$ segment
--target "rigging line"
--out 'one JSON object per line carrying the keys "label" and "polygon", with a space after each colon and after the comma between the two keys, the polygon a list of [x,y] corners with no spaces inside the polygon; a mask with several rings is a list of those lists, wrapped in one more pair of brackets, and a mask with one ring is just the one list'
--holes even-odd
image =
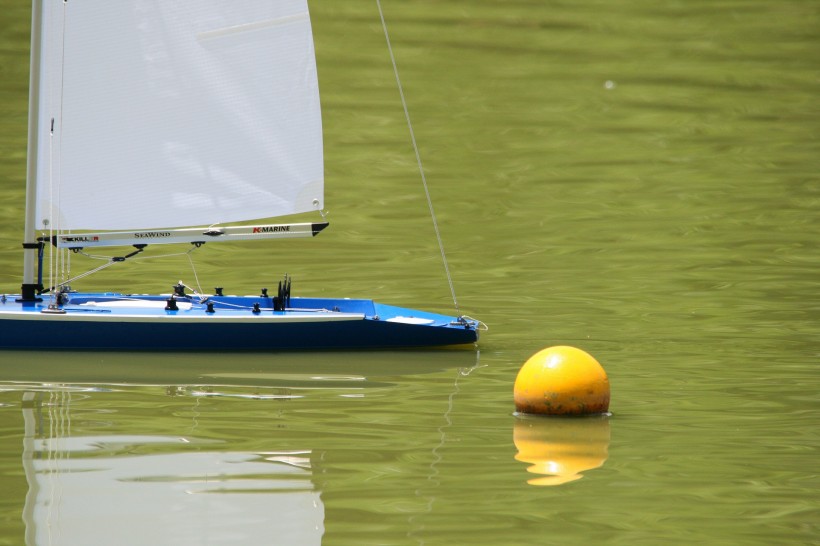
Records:
{"label": "rigging line", "polygon": [[[61,287],[70,284],[75,281],[89,276],[115,264],[123,263],[126,260],[115,259],[109,256],[101,256],[79,251],[79,254],[93,260],[107,260],[104,264],[89,270],[74,277],[66,279],[60,283],[55,285],[53,277],[50,284],[49,291],[54,296],[54,289],[57,285]],[[174,254],[164,254],[160,256],[147,256],[140,258],[133,258],[135,261],[162,258],[167,258],[175,256],[188,256],[188,261],[191,262],[191,268],[194,272],[194,278],[201,294],[202,288],[199,284],[199,277],[194,266],[194,262],[191,258],[190,254],[198,248],[192,247],[184,252],[178,252]],[[71,255],[67,253],[69,261],[71,259]]]}
{"label": "rigging line", "polygon": [[[101,260],[108,260],[104,264],[68,279],[59,284],[59,286],[67,285],[74,281],[84,278],[116,264],[122,263],[126,260],[119,259],[115,259],[109,256],[92,255],[81,251],[79,253],[87,258]],[[135,258],[137,257],[130,258],[136,261],[150,259],[171,257],[183,255],[187,255],[192,267],[197,284],[199,287],[199,280],[190,255],[197,247],[194,247],[184,252],[147,257]],[[52,282],[51,289],[55,286]]]}
{"label": "rigging line", "polygon": [[456,312],[456,314],[460,314],[459,306],[457,300],[454,285],[447,260],[442,238],[440,232],[426,178],[418,146],[415,137],[406,101],[390,39],[386,22],[381,5],[380,0],[376,0],[381,21],[401,101],[409,131],[412,144],[415,154],[427,202],[446,275]]}
{"label": "rigging line", "polygon": [[[62,231],[59,221],[55,222],[54,206],[56,201],[57,209],[61,211],[62,145],[63,107],[64,102],[66,22],[67,16],[66,2],[64,1],[62,7],[62,16],[57,22],[60,26],[60,66],[59,81],[55,84],[50,84],[49,95],[49,102],[52,114],[50,122],[49,145],[49,208],[48,219],[49,239],[53,241],[55,232],[61,233]],[[49,247],[49,287],[68,285],[68,281],[58,282],[66,278],[66,252]],[[57,103],[57,143],[59,147],[55,159],[55,118],[53,114],[55,109],[54,98],[55,89],[58,93]],[[56,294],[52,291],[50,295],[50,307],[56,305]],[[57,165],[56,188],[54,171],[55,161]]]}
{"label": "rigging line", "polygon": [[[67,0],[63,0],[62,11],[63,11],[61,40],[62,42],[60,53],[61,58],[60,77],[60,94],[59,117],[59,149],[58,160],[59,164],[58,177],[57,200],[58,210],[62,211],[61,203],[62,191],[62,156],[63,134],[64,104],[65,82],[66,48],[66,36],[68,13]],[[63,280],[60,286],[68,284],[67,278],[70,274],[70,254],[67,249],[59,252],[60,268],[59,279]],[[58,222],[57,229],[58,233],[62,233],[62,227]]]}
{"label": "rigging line", "polygon": [[[125,259],[115,259],[109,256],[93,255],[80,251],[78,253],[90,259],[103,260],[108,260],[104,264],[73,277],[67,279],[57,285],[51,280],[49,291],[53,291],[56,286],[65,286],[75,281],[91,275],[118,263],[123,263]],[[197,248],[194,247],[184,252],[168,254],[163,255],[137,258],[136,257],[130,258],[136,261],[150,259],[171,257],[183,255],[187,255],[192,267],[197,284],[199,287],[199,280],[192,260],[189,255]],[[202,291],[200,286],[199,291]]]}
{"label": "rigging line", "polygon": [[191,256],[191,251],[186,252],[186,256],[189,262],[194,275],[195,280],[198,291],[197,295],[202,294],[202,290],[194,262]]}
{"label": "rigging line", "polygon": [[[59,284],[60,287],[68,285],[74,281],[78,280],[91,275],[119,262],[112,260],[95,268],[80,274],[74,277],[67,279]],[[51,283],[49,290],[53,296],[55,285]]]}
{"label": "rigging line", "polygon": [[[48,215],[44,223],[48,230],[49,240],[53,240],[55,228],[54,223],[55,163],[55,95],[57,88],[53,78],[49,78],[48,83],[49,128],[48,145]],[[56,283],[56,262],[59,258],[59,250],[55,250],[53,246],[49,246],[48,263],[48,276],[49,286],[53,287]],[[47,55],[54,46],[51,36],[47,36],[45,50]],[[50,20],[50,24],[56,31],[56,24],[53,20],[56,8],[52,8],[48,15]],[[55,295],[51,293],[49,307],[56,305]],[[64,47],[64,33],[61,37]]]}

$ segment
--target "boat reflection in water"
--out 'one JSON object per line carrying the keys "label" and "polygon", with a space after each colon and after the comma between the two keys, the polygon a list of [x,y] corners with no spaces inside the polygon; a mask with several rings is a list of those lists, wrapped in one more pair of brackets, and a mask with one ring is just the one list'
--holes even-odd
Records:
{"label": "boat reflection in water", "polygon": [[[27,545],[134,545],[265,544],[304,545],[321,544],[328,520],[321,485],[327,481],[323,429],[312,426],[323,407],[339,411],[339,400],[358,400],[371,390],[387,389],[403,374],[435,374],[445,370],[474,368],[479,364],[477,351],[444,350],[434,351],[244,354],[239,358],[193,354],[129,353],[66,353],[58,359],[30,352],[7,352],[0,391],[21,398],[25,426],[22,458],[28,489],[23,510]],[[313,412],[304,415],[289,405],[307,396]],[[288,426],[270,431],[287,416]]]}
{"label": "boat reflection in water", "polygon": [[583,472],[603,466],[608,457],[608,450],[610,442],[610,424],[607,416],[567,417],[553,417],[517,416],[514,424],[513,439],[517,449],[516,460],[531,464],[526,471],[543,476],[527,480],[528,484],[540,486],[554,486],[581,479]]}
{"label": "boat reflection in water", "polygon": [[115,434],[107,435],[71,435],[70,398],[83,394],[69,389],[23,393],[23,410],[25,425],[23,464],[29,487],[23,514],[27,546],[51,544],[71,545],[114,544],[122,545],[171,544],[269,544],[321,544],[324,527],[324,505],[312,482],[311,451],[244,452],[227,449],[224,442],[188,436]]}

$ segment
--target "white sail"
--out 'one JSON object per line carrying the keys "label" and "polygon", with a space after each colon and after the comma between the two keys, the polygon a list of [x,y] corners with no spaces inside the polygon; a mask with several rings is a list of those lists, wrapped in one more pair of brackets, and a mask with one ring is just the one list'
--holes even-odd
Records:
{"label": "white sail", "polygon": [[105,0],[73,0],[67,3],[42,0],[44,11],[39,122],[36,226],[40,229],[51,227],[61,230],[120,230],[167,228],[254,220],[310,211],[323,208],[323,161],[321,119],[314,49],[306,0],[134,0],[122,3]]}

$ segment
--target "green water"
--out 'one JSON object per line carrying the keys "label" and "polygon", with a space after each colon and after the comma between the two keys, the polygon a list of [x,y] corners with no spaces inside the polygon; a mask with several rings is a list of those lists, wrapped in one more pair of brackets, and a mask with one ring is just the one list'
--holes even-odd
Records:
{"label": "green water", "polygon": [[[72,531],[124,545],[137,531],[155,528],[154,544],[290,544],[285,529],[302,528],[302,543],[343,544],[820,544],[818,356],[820,352],[820,176],[820,3],[799,0],[690,2],[668,1],[388,0],[382,1],[462,312],[490,325],[477,350],[287,355],[0,354],[0,545],[83,543]],[[202,288],[222,285],[237,293],[253,293],[290,273],[296,294],[371,297],[389,303],[450,311],[452,306],[374,1],[311,2],[324,110],[327,196],[331,227],[314,240],[265,246],[205,247],[193,255]],[[0,291],[18,291],[25,169],[29,7],[24,2],[1,1],[0,57]],[[554,344],[573,344],[597,356],[612,384],[612,417],[574,422],[514,418],[511,387],[520,366],[536,350]],[[178,280],[196,278],[186,257],[139,261],[74,284],[74,288],[164,292]],[[169,520],[160,522],[145,499],[156,499]],[[293,516],[304,500],[312,509]]]}

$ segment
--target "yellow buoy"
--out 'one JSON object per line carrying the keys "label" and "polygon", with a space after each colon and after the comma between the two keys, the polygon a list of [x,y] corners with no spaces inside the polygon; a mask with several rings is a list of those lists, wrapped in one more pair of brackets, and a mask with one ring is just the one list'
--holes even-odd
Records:
{"label": "yellow buoy", "polygon": [[607,412],[609,407],[610,389],[608,378],[604,370],[597,360],[583,350],[569,346],[555,346],[540,351],[528,359],[519,372],[514,385],[514,399],[516,410],[523,413],[553,415],[581,415]]}

